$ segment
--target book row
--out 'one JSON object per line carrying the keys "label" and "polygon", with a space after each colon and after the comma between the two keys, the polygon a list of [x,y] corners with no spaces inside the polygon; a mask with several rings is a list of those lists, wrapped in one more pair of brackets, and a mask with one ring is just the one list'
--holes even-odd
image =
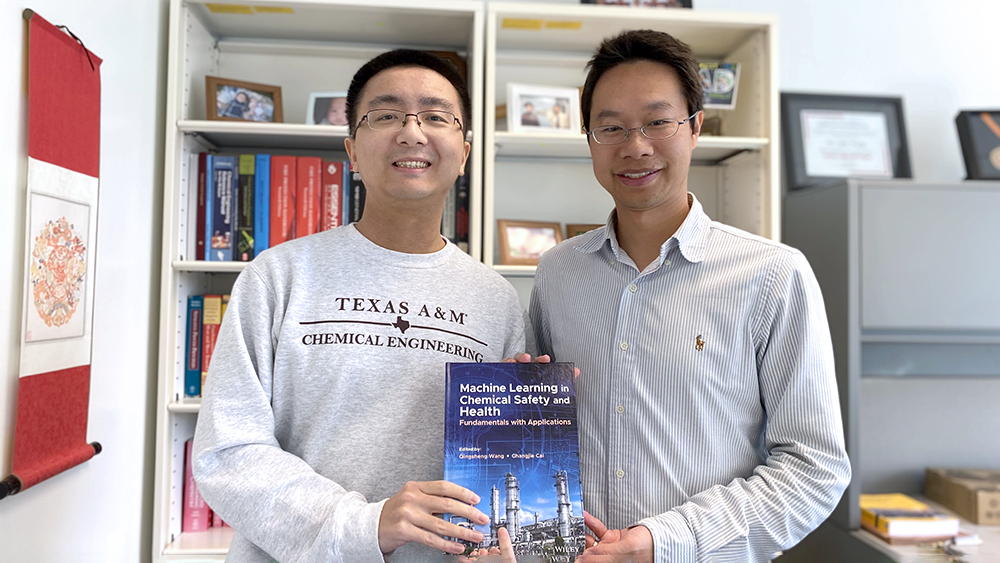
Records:
{"label": "book row", "polygon": [[[188,182],[190,193],[195,198],[187,204],[186,256],[190,259],[212,261],[249,261],[264,250],[284,242],[358,221],[363,214],[366,191],[359,174],[351,170],[349,161],[328,161],[318,157],[262,154],[218,155],[204,152],[190,155]],[[448,195],[442,220],[442,235],[468,252],[469,191],[466,176],[460,176]]]}
{"label": "book row", "polygon": [[193,295],[188,297],[186,322],[184,392],[185,397],[200,397],[217,339],[222,319],[229,301],[230,295]]}
{"label": "book row", "polygon": [[192,464],[193,439],[188,439],[185,444],[185,463],[183,493],[182,522],[182,532],[198,532],[205,531],[211,527],[224,527],[229,526],[219,516],[210,509],[198,491],[193,475]]}

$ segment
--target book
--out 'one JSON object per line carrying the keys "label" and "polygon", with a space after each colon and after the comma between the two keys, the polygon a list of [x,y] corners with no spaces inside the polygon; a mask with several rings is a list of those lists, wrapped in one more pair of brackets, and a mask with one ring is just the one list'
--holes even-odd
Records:
{"label": "book", "polygon": [[253,256],[255,257],[268,248],[269,244],[270,198],[270,173],[271,157],[267,154],[257,154],[255,162],[254,211],[254,247]]}
{"label": "book", "polygon": [[446,369],[444,479],[474,491],[489,506],[478,508],[490,517],[489,524],[479,525],[453,515],[445,515],[446,519],[461,526],[478,529],[485,536],[481,544],[466,544],[467,550],[498,545],[497,531],[504,526],[512,538],[515,555],[536,554],[548,563],[569,563],[581,554],[585,547],[573,363],[448,363]]}
{"label": "book", "polygon": [[341,222],[341,207],[344,163],[337,161],[323,161],[323,169],[320,199],[321,214],[320,225],[320,230],[325,231],[340,226]]}
{"label": "book", "polygon": [[926,471],[925,492],[928,497],[976,524],[983,525],[1000,525],[1000,469],[956,469],[928,468]]}
{"label": "book", "polygon": [[297,157],[297,168],[295,238],[301,238],[319,232],[320,214],[320,192],[322,173],[322,161],[320,157]]}
{"label": "book", "polygon": [[254,210],[255,200],[255,154],[244,154],[239,156],[239,170],[236,211],[236,233],[235,238],[234,261],[251,261],[254,256],[255,234],[255,214]]}
{"label": "book", "polygon": [[366,195],[366,190],[362,181],[361,174],[352,170],[350,174],[350,182],[347,186],[349,190],[348,207],[348,212],[345,224],[356,222],[361,219],[363,212]]}
{"label": "book", "polygon": [[198,243],[198,197],[199,153],[189,153],[186,185],[186,189],[181,191],[183,200],[182,205],[185,215],[185,244],[183,260],[196,260],[200,259]]}
{"label": "book", "polygon": [[199,246],[202,250],[201,259],[210,260],[211,249],[210,245],[213,208],[212,204],[213,196],[213,174],[214,158],[212,154],[206,153],[199,153],[199,204],[204,209],[199,209],[198,226],[200,233],[200,239]]}
{"label": "book", "polygon": [[205,295],[203,298],[203,311],[201,378],[201,388],[204,389],[205,380],[210,366],[211,357],[217,340],[223,312],[222,305],[223,302],[222,295]]}
{"label": "book", "polygon": [[210,521],[209,508],[198,491],[193,475],[192,465],[193,439],[188,439],[185,443],[184,466],[183,502],[182,515],[182,533],[206,531],[209,527]]}
{"label": "book", "polygon": [[271,155],[271,166],[269,247],[274,247],[281,243],[295,238],[295,227],[294,223],[296,211],[295,200],[296,178],[296,156]]}
{"label": "book", "polygon": [[905,494],[893,493],[889,494],[860,494],[861,522],[863,527],[884,539],[891,538],[913,538],[952,537],[958,534],[959,520],[955,517],[941,512]]}
{"label": "book", "polygon": [[187,324],[185,351],[185,388],[184,395],[190,397],[197,397],[201,395],[201,377],[203,313],[204,302],[202,295],[193,295],[188,297]]}
{"label": "book", "polygon": [[457,187],[456,196],[455,225],[456,233],[455,244],[467,254],[469,251],[469,174],[457,177],[456,183]]}
{"label": "book", "polygon": [[234,156],[214,156],[213,161],[213,170],[212,187],[213,191],[212,204],[210,251],[210,260],[217,261],[233,261],[235,206],[238,176],[238,159]]}
{"label": "book", "polygon": [[444,204],[441,221],[441,235],[450,241],[455,243],[456,237],[456,227],[455,222],[457,209],[456,205],[458,182],[457,179],[447,194]]}

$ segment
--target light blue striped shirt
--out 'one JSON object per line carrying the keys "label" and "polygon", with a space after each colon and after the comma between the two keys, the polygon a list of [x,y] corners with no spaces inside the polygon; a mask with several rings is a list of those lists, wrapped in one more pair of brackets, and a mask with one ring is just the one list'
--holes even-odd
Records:
{"label": "light blue striped shirt", "polygon": [[530,313],[541,354],[550,354],[554,360],[575,362],[582,372],[577,381],[584,508],[614,530],[640,523],[651,530],[657,562],[765,561],[798,542],[830,515],[851,477],[845,448],[829,329],[819,286],[804,256],[792,248],[710,220],[692,194],[690,212],[676,233],[661,246],[660,255],[641,273],[615,240],[615,212],[605,227],[560,243],[541,258],[532,291]]}

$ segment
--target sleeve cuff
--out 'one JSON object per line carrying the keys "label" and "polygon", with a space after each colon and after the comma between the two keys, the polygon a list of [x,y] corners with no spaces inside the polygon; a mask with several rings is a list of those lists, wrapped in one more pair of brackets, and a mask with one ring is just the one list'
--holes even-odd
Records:
{"label": "sleeve cuff", "polygon": [[675,511],[668,512],[641,520],[637,524],[648,528],[653,538],[654,548],[654,561],[658,563],[696,563],[697,555],[697,542],[684,517]]}
{"label": "sleeve cuff", "polygon": [[355,498],[344,500],[350,504],[350,517],[341,520],[341,530],[334,536],[340,538],[337,551],[339,556],[336,560],[348,561],[362,563],[385,563],[385,558],[379,549],[378,538],[378,527],[385,499],[376,503],[367,503],[362,495],[355,493],[347,493]]}

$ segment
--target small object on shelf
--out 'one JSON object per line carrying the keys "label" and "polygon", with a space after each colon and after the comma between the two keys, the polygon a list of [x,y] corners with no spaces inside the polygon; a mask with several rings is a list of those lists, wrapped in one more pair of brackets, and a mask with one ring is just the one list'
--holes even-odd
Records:
{"label": "small object on shelf", "polygon": [[982,110],[978,111],[961,111],[956,117],[956,123],[967,173],[967,179],[1000,179],[1000,110]]}
{"label": "small object on shelf", "polygon": [[937,511],[926,504],[904,494],[892,493],[888,494],[861,494],[859,499],[862,527],[889,543],[905,542],[910,543],[918,542],[922,543],[954,537],[958,534],[959,521],[956,517]]}
{"label": "small object on shelf", "polygon": [[738,89],[740,67],[739,63],[721,62],[699,62],[699,75],[701,79],[703,88],[703,104],[706,109],[725,109],[730,110],[735,109]]}
{"label": "small object on shelf", "polygon": [[283,122],[281,88],[276,86],[239,81],[212,76],[206,76],[206,117],[210,120],[222,120],[279,123]]}
{"label": "small object on shelf", "polygon": [[346,110],[347,91],[330,91],[328,92],[310,92],[306,115],[306,124],[317,125],[331,125],[344,126],[348,125],[348,118]]}
{"label": "small object on shelf", "polygon": [[722,136],[722,121],[720,116],[712,116],[710,117],[705,117],[703,121],[700,136]]}
{"label": "small object on shelf", "polygon": [[981,525],[1000,525],[1000,470],[982,469],[954,469],[928,468],[926,472],[925,493],[931,499],[956,512],[973,523]]}
{"label": "small object on shelf", "polygon": [[863,178],[886,179],[911,177],[910,165],[902,102],[900,97],[874,97],[789,93],[782,93],[781,98],[781,114],[786,176],[789,190],[832,183],[843,178]]}
{"label": "small object on shelf", "polygon": [[497,221],[500,246],[501,265],[537,265],[539,258],[543,253],[562,241],[562,233],[560,224],[555,222],[517,221],[501,219]]}
{"label": "small object on shelf", "polygon": [[579,89],[575,87],[566,87],[531,85],[508,83],[508,103],[509,111],[505,110],[509,131],[518,133],[533,132],[568,134],[579,134],[581,130],[580,120]]}

